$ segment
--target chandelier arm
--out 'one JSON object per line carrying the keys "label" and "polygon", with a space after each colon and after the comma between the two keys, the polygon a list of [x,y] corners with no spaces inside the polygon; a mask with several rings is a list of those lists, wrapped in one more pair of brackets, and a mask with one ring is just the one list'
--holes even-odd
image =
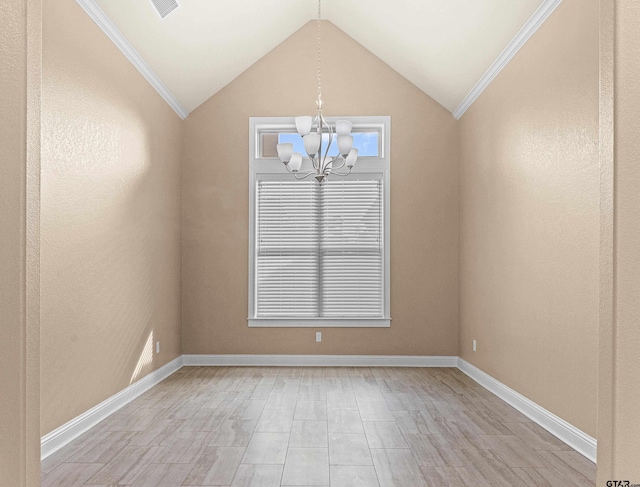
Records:
{"label": "chandelier arm", "polygon": [[[325,170],[322,172],[327,175],[332,174],[334,174],[338,176],[343,176],[347,174],[342,174],[335,171],[345,167],[345,163],[344,159],[340,165],[334,166],[334,164],[338,158],[335,158],[326,164]],[[327,168],[331,165],[330,169],[327,172]]]}
{"label": "chandelier arm", "polygon": [[329,164],[330,164],[334,161],[332,160],[328,162],[327,163],[327,158],[333,139],[333,129],[330,124],[326,122],[323,117],[323,120],[328,129],[329,139],[325,152],[323,159],[322,157],[321,172],[323,173],[325,172]]}
{"label": "chandelier arm", "polygon": [[326,124],[326,121],[322,115],[322,111],[320,107],[318,113],[319,120],[318,129],[318,133],[320,137],[320,143],[317,155],[318,161],[317,167],[321,170],[324,164],[324,158],[322,157],[323,141],[323,130]]}
{"label": "chandelier arm", "polygon": [[285,165],[285,167],[290,174],[298,175],[299,174],[305,174],[307,178],[307,176],[315,173],[317,171],[313,170],[309,170],[294,172],[290,169],[288,165]]}
{"label": "chandelier arm", "polygon": [[328,125],[329,129],[329,140],[326,151],[325,150],[324,163],[324,167],[325,171],[328,166],[328,165],[333,163],[333,158],[331,161],[327,162],[327,157],[334,137],[333,130],[330,125]]}
{"label": "chandelier arm", "polygon": [[350,174],[351,173],[351,169],[347,169],[347,171],[346,173],[336,172],[338,171],[334,172],[333,169],[331,173],[333,175],[341,176],[339,177],[344,177]]}
{"label": "chandelier arm", "polygon": [[[333,166],[333,163],[332,166],[332,171],[335,169],[340,169],[344,167],[345,167],[346,162],[345,162],[344,158],[340,157],[341,161],[342,160],[341,164],[337,166]],[[333,162],[335,162],[337,158],[332,161]]]}
{"label": "chandelier arm", "polygon": [[[303,180],[314,174],[314,172],[310,172],[308,171],[305,173],[293,173],[296,180]],[[305,174],[301,177],[300,178],[300,174]]]}
{"label": "chandelier arm", "polygon": [[317,173],[319,169],[319,158],[317,154],[316,156],[312,158],[310,155],[309,158],[311,161],[313,169],[313,171]]}

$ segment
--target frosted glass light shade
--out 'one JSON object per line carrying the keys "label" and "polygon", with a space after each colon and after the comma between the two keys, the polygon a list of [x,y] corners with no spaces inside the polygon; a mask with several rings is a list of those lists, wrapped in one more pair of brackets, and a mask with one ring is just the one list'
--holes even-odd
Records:
{"label": "frosted glass light shade", "polygon": [[353,137],[350,135],[339,135],[337,139],[338,148],[340,154],[346,157],[350,152],[352,148],[353,144]]}
{"label": "frosted glass light shade", "polygon": [[352,123],[348,121],[344,120],[339,120],[336,122],[335,129],[338,136],[349,135],[351,131],[352,127]]}
{"label": "frosted glass light shade", "polygon": [[301,116],[295,118],[295,122],[298,133],[301,137],[303,137],[310,133],[312,125],[312,120],[313,120],[311,116]]}
{"label": "frosted glass light shade", "polygon": [[301,167],[302,161],[302,156],[301,154],[296,152],[297,153],[293,153],[289,162],[288,165],[291,171],[295,173],[299,171]]}
{"label": "frosted glass light shade", "polygon": [[283,163],[286,164],[290,161],[293,151],[293,143],[281,143],[277,145],[277,152],[278,156]]}
{"label": "frosted glass light shade", "polygon": [[317,154],[320,147],[321,138],[319,134],[315,133],[309,133],[303,137],[305,149],[308,155],[312,157]]}
{"label": "frosted glass light shade", "polygon": [[358,149],[356,148],[352,148],[346,158],[346,166],[349,168],[353,168],[356,162],[358,153]]}

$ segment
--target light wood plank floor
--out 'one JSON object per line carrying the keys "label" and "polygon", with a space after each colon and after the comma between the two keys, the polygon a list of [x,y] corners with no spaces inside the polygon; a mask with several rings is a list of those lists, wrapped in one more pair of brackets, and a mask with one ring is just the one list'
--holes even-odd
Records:
{"label": "light wood plank floor", "polygon": [[44,461],[41,469],[43,487],[110,486],[161,487],[200,486],[265,487],[313,485],[338,487],[503,486],[595,486],[595,465],[455,369],[426,368],[278,368],[256,367],[185,367]]}

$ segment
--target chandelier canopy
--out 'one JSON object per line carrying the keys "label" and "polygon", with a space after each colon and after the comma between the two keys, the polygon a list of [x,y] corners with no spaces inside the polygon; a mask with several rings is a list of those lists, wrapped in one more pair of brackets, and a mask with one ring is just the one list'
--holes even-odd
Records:
{"label": "chandelier canopy", "polygon": [[[301,171],[303,155],[293,151],[293,143],[281,143],[277,145],[278,156],[289,172],[293,173],[296,179],[304,179],[313,175],[320,184],[331,174],[345,176],[350,173],[356,162],[359,149],[353,147],[353,137],[351,133],[352,123],[345,120],[340,120],[335,123],[335,128],[323,117],[322,110],[323,105],[321,79],[321,0],[318,0],[317,34],[318,44],[318,84],[317,113],[315,117],[309,116],[296,117],[295,121],[297,132],[303,139],[305,151],[312,165],[312,169]],[[337,137],[337,143],[339,155],[335,157],[327,155],[335,137]]]}

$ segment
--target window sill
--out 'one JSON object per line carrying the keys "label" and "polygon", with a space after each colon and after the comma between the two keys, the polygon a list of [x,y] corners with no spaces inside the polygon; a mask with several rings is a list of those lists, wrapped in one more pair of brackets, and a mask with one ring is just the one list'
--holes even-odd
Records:
{"label": "window sill", "polygon": [[302,319],[294,318],[248,318],[248,327],[342,327],[346,328],[355,327],[390,327],[391,318],[306,318]]}

